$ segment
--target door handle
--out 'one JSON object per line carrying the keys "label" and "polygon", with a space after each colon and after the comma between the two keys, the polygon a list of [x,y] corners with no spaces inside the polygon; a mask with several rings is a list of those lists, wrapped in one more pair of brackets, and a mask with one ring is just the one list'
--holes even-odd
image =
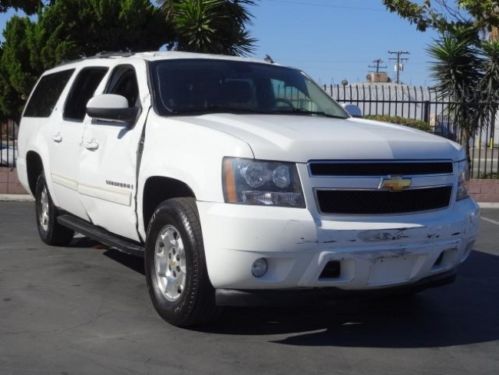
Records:
{"label": "door handle", "polygon": [[52,140],[57,143],[58,143],[62,142],[62,138],[63,139],[61,134],[59,133],[57,133],[52,136]]}
{"label": "door handle", "polygon": [[92,140],[87,142],[86,142],[84,146],[87,149],[91,151],[97,150],[99,148],[99,144],[94,140]]}

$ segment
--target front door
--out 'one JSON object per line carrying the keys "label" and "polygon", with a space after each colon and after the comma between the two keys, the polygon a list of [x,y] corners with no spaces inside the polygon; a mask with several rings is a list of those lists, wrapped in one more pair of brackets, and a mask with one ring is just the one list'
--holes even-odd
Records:
{"label": "front door", "polygon": [[136,184],[138,163],[139,146],[150,103],[146,72],[145,61],[136,66],[130,65],[119,65],[113,68],[103,93],[122,95],[127,99],[130,106],[137,106],[140,110],[135,123],[128,126],[118,123],[93,120],[85,124],[83,139],[83,145],[80,162],[79,185],[79,195],[93,224],[104,228],[113,233],[132,239],[139,240],[137,228],[136,204],[135,200],[137,188]]}

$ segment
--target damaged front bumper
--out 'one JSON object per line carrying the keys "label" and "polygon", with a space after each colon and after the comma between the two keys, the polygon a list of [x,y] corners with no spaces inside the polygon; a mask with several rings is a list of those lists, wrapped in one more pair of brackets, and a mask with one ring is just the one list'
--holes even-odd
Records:
{"label": "damaged front bumper", "polygon": [[[466,199],[452,205],[449,209],[425,213],[400,215],[380,215],[376,217],[344,216],[326,219],[313,216],[308,210],[273,207],[264,207],[198,202],[203,233],[208,273],[213,286],[218,289],[257,290],[334,288],[348,291],[369,290],[415,285],[422,280],[453,272],[469,255],[478,232],[479,210],[474,200]],[[254,277],[251,271],[253,262],[264,257],[268,265],[268,271],[261,277]],[[339,271],[331,274],[324,271],[332,265]]]}

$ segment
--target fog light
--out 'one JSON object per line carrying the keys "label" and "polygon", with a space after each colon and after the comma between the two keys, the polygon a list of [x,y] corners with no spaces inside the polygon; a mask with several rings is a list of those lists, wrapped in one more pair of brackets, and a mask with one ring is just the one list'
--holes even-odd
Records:
{"label": "fog light", "polygon": [[258,278],[264,276],[266,273],[268,269],[268,263],[266,259],[264,258],[259,258],[253,263],[251,272],[253,276]]}

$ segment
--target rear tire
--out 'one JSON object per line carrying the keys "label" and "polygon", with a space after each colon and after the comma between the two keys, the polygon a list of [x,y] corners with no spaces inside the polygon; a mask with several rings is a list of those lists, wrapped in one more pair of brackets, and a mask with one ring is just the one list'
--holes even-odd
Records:
{"label": "rear tire", "polygon": [[173,325],[180,327],[186,327],[198,325],[212,321],[217,315],[218,311],[215,301],[215,291],[209,280],[206,264],[201,228],[196,204],[194,198],[176,198],[162,202],[154,213],[148,227],[145,254],[145,272],[149,293],[156,311],[165,320]]}
{"label": "rear tire", "polygon": [[49,245],[60,246],[66,246],[70,244],[74,235],[73,231],[61,225],[57,221],[58,214],[57,209],[54,205],[47,186],[44,174],[42,173],[37,180],[35,193],[36,211],[37,226],[40,237],[43,242]]}

